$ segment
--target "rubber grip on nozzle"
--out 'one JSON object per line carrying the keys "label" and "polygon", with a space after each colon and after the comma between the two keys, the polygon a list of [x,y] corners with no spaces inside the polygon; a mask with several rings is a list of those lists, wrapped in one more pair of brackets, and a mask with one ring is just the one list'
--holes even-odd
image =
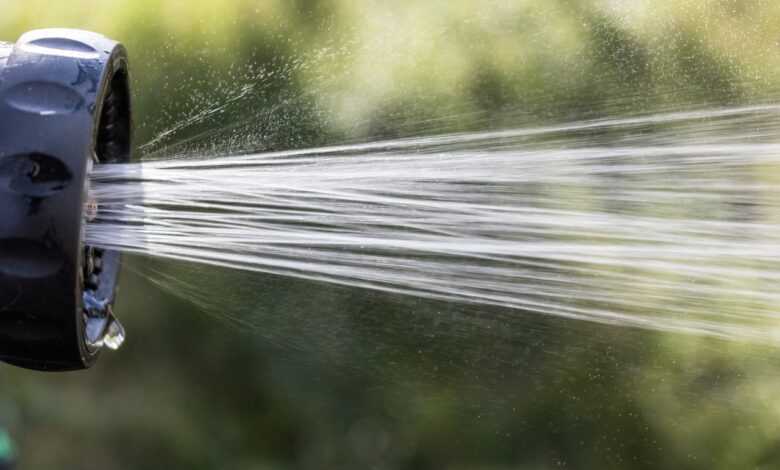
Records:
{"label": "rubber grip on nozzle", "polygon": [[[126,52],[122,45],[99,34],[71,29],[48,29],[27,32],[14,44],[0,44],[0,360],[24,367],[42,370],[73,370],[92,366],[101,348],[90,347],[86,340],[85,281],[85,248],[83,242],[84,210],[87,194],[89,168],[93,162],[127,162],[130,157],[130,110]],[[119,264],[118,254],[106,254],[99,277],[100,286],[93,286],[109,303],[113,301]]]}

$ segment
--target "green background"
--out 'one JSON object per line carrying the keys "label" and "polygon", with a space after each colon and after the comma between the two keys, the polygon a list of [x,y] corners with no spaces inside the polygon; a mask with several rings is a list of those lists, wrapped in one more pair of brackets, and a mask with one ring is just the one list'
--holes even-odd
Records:
{"label": "green background", "polygon": [[[54,376],[0,366],[0,419],[16,441],[23,468],[356,469],[658,468],[699,469],[777,468],[780,464],[780,350],[771,346],[602,326],[494,309],[407,298],[293,280],[130,258],[122,283],[118,313],[130,334],[121,352],[105,355],[93,370]],[[285,149],[464,130],[493,129],[597,117],[772,101],[780,73],[780,4],[771,1],[685,0],[350,1],[346,0],[209,1],[117,0],[69,2],[0,1],[2,39],[13,42],[24,30],[56,26],[92,29],[124,42],[130,54],[138,155],[144,158]]]}

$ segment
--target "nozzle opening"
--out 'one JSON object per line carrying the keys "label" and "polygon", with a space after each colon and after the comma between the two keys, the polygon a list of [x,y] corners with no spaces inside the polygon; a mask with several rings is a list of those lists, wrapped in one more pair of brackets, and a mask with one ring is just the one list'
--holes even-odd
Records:
{"label": "nozzle opening", "polygon": [[[121,325],[114,317],[111,303],[113,299],[121,264],[121,257],[118,252],[101,249],[86,245],[83,250],[82,270],[83,288],[82,300],[84,341],[88,351],[95,354],[104,346],[114,349],[120,346],[124,338],[124,330]],[[131,151],[131,129],[129,85],[126,61],[122,57],[115,62],[104,96],[97,125],[97,133],[92,163],[103,164],[124,163],[130,161]],[[85,210],[85,220],[90,221],[97,217],[100,210],[98,203],[88,194]],[[89,194],[90,179],[87,174],[86,185]]]}

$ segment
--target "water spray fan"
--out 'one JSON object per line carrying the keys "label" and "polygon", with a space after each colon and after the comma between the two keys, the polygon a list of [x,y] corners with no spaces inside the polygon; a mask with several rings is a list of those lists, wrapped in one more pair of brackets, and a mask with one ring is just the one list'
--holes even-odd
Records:
{"label": "water spray fan", "polygon": [[101,35],[79,30],[48,29],[27,32],[14,44],[0,43],[0,359],[11,364],[41,370],[74,370],[93,365],[103,348],[118,348],[124,339],[124,331],[112,311],[121,259],[118,253],[84,245],[84,226],[100,210],[90,196],[89,175],[94,164],[124,163],[130,160],[131,138],[130,103],[126,52],[122,45]]}

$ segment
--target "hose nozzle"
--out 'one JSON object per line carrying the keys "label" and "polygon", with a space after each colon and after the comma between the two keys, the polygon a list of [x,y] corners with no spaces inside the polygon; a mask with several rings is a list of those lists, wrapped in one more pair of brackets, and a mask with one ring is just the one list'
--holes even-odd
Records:
{"label": "hose nozzle", "polygon": [[89,195],[89,173],[94,164],[128,162],[131,154],[131,126],[127,55],[122,45],[99,34],[71,29],[45,29],[27,32],[14,44],[0,43],[0,221],[0,360],[24,367],[41,370],[72,370],[91,367],[104,347],[115,349],[124,339],[124,331],[112,312],[121,259],[119,253],[84,245],[84,226],[87,218],[94,218],[99,208]]}

